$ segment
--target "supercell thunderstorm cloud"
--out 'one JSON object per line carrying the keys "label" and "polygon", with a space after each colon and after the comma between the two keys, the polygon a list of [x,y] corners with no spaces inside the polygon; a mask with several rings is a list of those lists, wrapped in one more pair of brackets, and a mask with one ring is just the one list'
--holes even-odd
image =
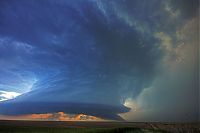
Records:
{"label": "supercell thunderstorm cloud", "polygon": [[[198,29],[199,11],[198,0],[193,0],[189,1],[185,0],[166,0],[164,1],[156,0],[58,0],[1,0],[0,3],[0,108],[0,115],[16,115],[39,114],[63,112],[67,114],[84,114],[98,117],[103,119],[137,121],[198,121],[199,108],[198,67],[199,58],[198,51]],[[7,98],[8,92],[13,92],[17,97]]]}

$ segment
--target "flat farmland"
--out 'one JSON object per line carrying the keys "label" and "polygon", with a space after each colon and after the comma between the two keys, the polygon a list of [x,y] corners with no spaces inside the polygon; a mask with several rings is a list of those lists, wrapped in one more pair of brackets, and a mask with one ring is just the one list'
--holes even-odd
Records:
{"label": "flat farmland", "polygon": [[53,133],[118,133],[133,133],[138,132],[136,133],[145,132],[196,132],[200,132],[200,124],[198,123],[170,123],[150,122],[152,123],[146,122],[108,122],[103,121],[99,122],[89,121],[20,121],[0,120],[0,133]]}

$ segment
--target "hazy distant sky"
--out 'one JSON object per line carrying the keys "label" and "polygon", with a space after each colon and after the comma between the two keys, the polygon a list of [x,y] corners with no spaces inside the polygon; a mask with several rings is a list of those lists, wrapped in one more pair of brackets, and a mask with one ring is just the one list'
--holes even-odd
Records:
{"label": "hazy distant sky", "polygon": [[[59,112],[72,113],[81,113],[91,115],[95,115],[110,119],[120,119],[117,114],[121,112],[128,112],[120,115],[123,119],[130,121],[198,121],[199,107],[199,57],[198,53],[199,49],[199,4],[198,0],[88,0],[0,0],[0,102],[0,115],[10,114],[9,115],[36,113],[55,113]],[[131,108],[130,112],[125,106]],[[13,100],[7,100],[15,97]],[[37,107],[44,107],[44,109]]]}

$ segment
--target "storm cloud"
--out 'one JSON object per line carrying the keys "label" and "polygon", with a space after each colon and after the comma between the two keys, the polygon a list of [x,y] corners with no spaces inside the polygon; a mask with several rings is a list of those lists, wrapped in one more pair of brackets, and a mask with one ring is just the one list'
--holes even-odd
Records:
{"label": "storm cloud", "polygon": [[[2,0],[0,4],[0,44],[0,73],[0,90],[17,92],[22,94],[15,99],[1,103],[0,113],[12,115],[40,113],[52,113],[56,112],[77,113],[83,113],[109,119],[113,119],[122,120],[117,114],[130,111],[124,104],[127,99],[134,99],[143,94],[145,88],[150,88],[155,81],[160,75],[162,61],[167,61],[171,59],[181,61],[183,57],[177,56],[174,51],[179,43],[178,43],[176,32],[197,14],[198,6],[194,6],[194,8],[185,7],[186,2],[174,3],[171,1],[163,1],[153,0],[150,2],[146,0],[141,1],[121,0],[112,1],[98,0],[94,1],[90,0],[85,1],[81,0],[71,1],[58,0],[58,1],[51,0],[47,1],[25,0],[16,1]],[[194,91],[198,91],[197,82],[195,82]],[[167,85],[161,87],[178,88],[176,85],[172,87]],[[191,68],[195,72],[199,70]],[[183,13],[189,10],[188,14]],[[196,103],[192,99],[190,102]],[[190,83],[186,84],[192,87]],[[22,109],[26,106],[26,110]]]}

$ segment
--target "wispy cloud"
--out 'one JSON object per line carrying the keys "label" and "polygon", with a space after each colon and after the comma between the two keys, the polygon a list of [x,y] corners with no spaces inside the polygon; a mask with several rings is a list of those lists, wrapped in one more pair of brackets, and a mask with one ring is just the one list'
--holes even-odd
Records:
{"label": "wispy cloud", "polygon": [[16,92],[2,91],[0,89],[0,101],[5,101],[6,100],[13,99],[20,95],[21,94]]}

